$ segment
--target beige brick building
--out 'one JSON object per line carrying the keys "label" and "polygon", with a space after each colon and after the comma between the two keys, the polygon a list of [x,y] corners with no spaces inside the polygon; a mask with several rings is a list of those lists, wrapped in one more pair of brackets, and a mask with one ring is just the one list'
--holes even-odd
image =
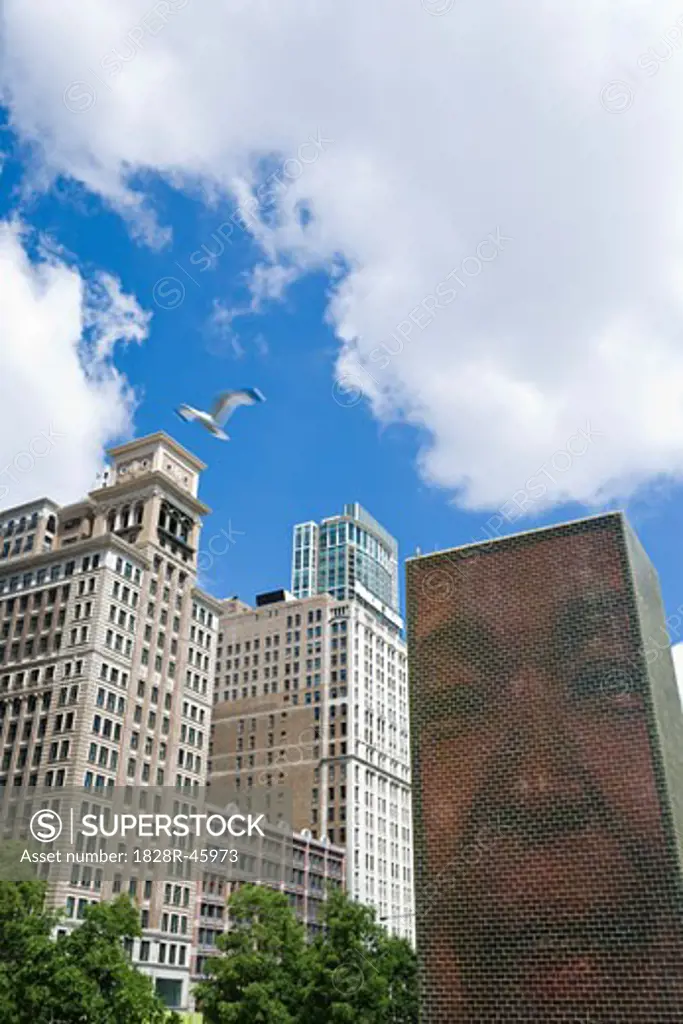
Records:
{"label": "beige brick building", "polygon": [[297,600],[284,590],[259,597],[255,609],[234,598],[223,603],[218,649],[209,780],[231,784],[244,793],[257,786],[271,787],[275,815],[285,787],[290,790],[293,803],[293,828],[346,848],[348,889],[353,897],[374,906],[393,932],[413,938],[412,836],[408,704],[405,647],[396,623],[355,598],[341,600],[324,593]]}
{"label": "beige brick building", "polygon": [[[166,434],[157,433],[110,450],[111,467],[105,479],[79,503],[61,508],[47,498],[0,512],[0,788],[7,796],[35,787],[61,790],[83,786],[95,795],[117,786],[164,786],[194,796],[206,781],[219,603],[196,587],[196,563],[202,519],[210,510],[197,497],[202,463]],[[69,883],[60,884],[54,896],[76,922],[88,903],[126,890],[141,906],[145,934],[131,949],[136,963],[153,976],[170,1005],[188,1006],[196,884],[186,879],[154,884],[141,868],[108,882],[97,867],[76,865]],[[88,839],[79,845],[87,851],[95,841]]]}

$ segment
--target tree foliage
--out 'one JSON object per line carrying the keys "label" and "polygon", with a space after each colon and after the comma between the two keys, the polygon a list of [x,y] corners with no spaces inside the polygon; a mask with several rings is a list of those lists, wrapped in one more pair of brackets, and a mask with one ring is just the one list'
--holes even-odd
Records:
{"label": "tree foliage", "polygon": [[[206,1024],[416,1024],[417,1012],[415,956],[408,942],[388,935],[371,909],[350,900],[342,891],[331,889],[320,920],[320,935],[309,943],[285,896],[266,887],[243,886],[229,900],[230,928],[218,941],[219,954],[207,963],[207,977],[195,989]],[[61,915],[45,906],[45,884],[34,881],[0,882],[0,1024],[170,1024],[180,1018],[170,1015],[154,992],[151,980],[133,967],[122,941],[140,934],[138,912],[126,897],[88,907],[82,924],[55,938]]]}
{"label": "tree foliage", "polygon": [[207,978],[195,990],[207,1024],[385,1024],[414,1024],[417,1020],[416,969],[415,954],[407,941],[387,935],[372,909],[351,901],[341,890],[331,890],[323,909],[321,934],[307,945],[303,928],[296,920],[285,896],[266,888],[246,885],[233,893],[228,904],[232,928],[217,940],[220,955],[207,962]]}
{"label": "tree foliage", "polygon": [[102,903],[89,907],[81,925],[56,939],[54,933],[61,916],[45,906],[46,885],[36,881],[0,882],[0,1020],[5,1024],[167,1024],[169,1017],[164,1005],[154,992],[151,980],[133,967],[122,945],[123,940],[140,934],[139,913],[125,896],[110,904]]}
{"label": "tree foliage", "polygon": [[218,938],[218,947],[223,956],[211,958],[207,963],[207,979],[196,986],[195,993],[207,1024],[295,1024],[297,1003],[304,978],[302,974],[305,951],[305,937],[303,927],[295,920],[285,895],[266,888],[249,885],[239,889],[231,896],[229,903],[231,929]]}

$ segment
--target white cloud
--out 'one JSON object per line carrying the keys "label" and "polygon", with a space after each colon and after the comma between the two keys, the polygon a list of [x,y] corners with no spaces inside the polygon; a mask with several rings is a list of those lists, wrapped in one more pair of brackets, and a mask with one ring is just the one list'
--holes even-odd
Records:
{"label": "white cloud", "polygon": [[679,693],[683,703],[683,643],[679,643],[672,645],[671,650],[674,666],[676,678],[678,685]]}
{"label": "white cloud", "polygon": [[[480,4],[460,0],[440,18],[430,14],[450,5],[417,0],[351,0],[338,4],[317,0],[157,0],[79,1],[5,0],[6,84],[16,127],[39,145],[49,166],[87,182],[154,238],[159,236],[143,194],[130,188],[130,173],[152,169],[212,200],[224,190],[239,198],[244,209],[268,159],[267,217],[246,219],[274,268],[346,267],[333,290],[328,313],[342,343],[340,374],[358,377],[380,419],[409,422],[425,433],[422,471],[429,480],[455,490],[466,507],[498,506],[543,473],[533,510],[550,498],[600,501],[627,494],[659,474],[683,475],[683,346],[681,342],[683,263],[683,130],[679,109],[683,83],[680,9],[668,0],[604,0],[564,6],[544,0]],[[565,446],[587,422],[601,435],[567,466]],[[489,235],[508,237],[493,258]],[[408,341],[392,339],[401,324]],[[387,360],[378,346],[397,352]]]}
{"label": "white cloud", "polygon": [[95,355],[98,361],[103,362],[112,355],[116,344],[122,341],[142,343],[147,335],[149,314],[143,314],[135,298],[122,292],[120,282],[109,274],[104,273],[91,285],[87,303],[84,309],[84,327],[91,332]]}
{"label": "white cloud", "polygon": [[209,350],[214,354],[223,354],[227,346],[233,355],[238,359],[244,356],[245,350],[233,326],[234,321],[240,314],[240,310],[224,305],[221,301],[216,299],[213,303],[209,325],[218,344],[214,341],[209,343]]}
{"label": "white cloud", "polygon": [[[298,277],[299,271],[293,266],[285,267],[278,264],[272,265],[257,263],[247,276],[246,283],[250,296],[249,300],[246,304],[234,306],[227,304],[219,299],[214,299],[209,325],[212,330],[221,343],[227,343],[235,357],[242,358],[245,354],[245,345],[234,326],[236,320],[247,317],[252,317],[264,311],[266,303],[283,299],[288,288]],[[268,354],[268,346],[262,335],[257,334],[250,347],[261,356]],[[216,354],[221,350],[211,343],[209,349]]]}
{"label": "white cloud", "polygon": [[43,495],[61,502],[77,500],[93,487],[96,473],[101,469],[103,445],[130,432],[134,397],[126,381],[110,361],[116,343],[140,342],[145,338],[148,317],[108,274],[87,282],[57,254],[40,245],[36,256],[30,259],[25,246],[34,240],[23,238],[19,224],[0,223],[0,370],[2,386],[0,445],[0,493],[2,507],[10,507]]}
{"label": "white cloud", "polygon": [[223,355],[230,354],[238,359],[242,359],[247,353],[264,358],[269,354],[269,346],[264,336],[260,333],[248,337],[240,336],[238,332],[233,325],[238,318],[247,316],[261,311],[261,306],[255,300],[246,307],[233,307],[226,305],[216,298],[213,303],[209,326],[212,333],[209,337],[207,348],[213,355]]}

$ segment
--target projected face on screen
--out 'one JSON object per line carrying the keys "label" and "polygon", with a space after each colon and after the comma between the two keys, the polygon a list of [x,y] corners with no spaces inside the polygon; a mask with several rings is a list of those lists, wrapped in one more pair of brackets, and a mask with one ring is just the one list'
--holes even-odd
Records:
{"label": "projected face on screen", "polygon": [[411,678],[422,838],[418,850],[423,866],[423,885],[437,879],[438,901],[417,926],[426,974],[426,1020],[481,1021],[508,1019],[602,1021],[659,1019],[654,1011],[683,1013],[680,919],[676,917],[676,868],[666,836],[656,784],[648,726],[646,681],[640,670],[633,604],[615,536],[610,532],[543,532],[519,542],[505,542],[463,562],[460,572],[449,569],[453,587],[434,585],[438,559],[426,560],[412,578],[413,611]]}

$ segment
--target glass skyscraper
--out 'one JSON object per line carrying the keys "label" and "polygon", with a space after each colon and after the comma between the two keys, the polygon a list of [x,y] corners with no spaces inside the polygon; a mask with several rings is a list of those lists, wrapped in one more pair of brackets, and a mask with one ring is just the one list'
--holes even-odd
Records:
{"label": "glass skyscraper", "polygon": [[297,599],[323,593],[329,593],[340,601],[356,597],[400,626],[398,567],[398,546],[396,540],[358,503],[345,504],[342,514],[324,519],[320,523],[308,522],[296,525],[294,529],[292,572],[292,592]]}

